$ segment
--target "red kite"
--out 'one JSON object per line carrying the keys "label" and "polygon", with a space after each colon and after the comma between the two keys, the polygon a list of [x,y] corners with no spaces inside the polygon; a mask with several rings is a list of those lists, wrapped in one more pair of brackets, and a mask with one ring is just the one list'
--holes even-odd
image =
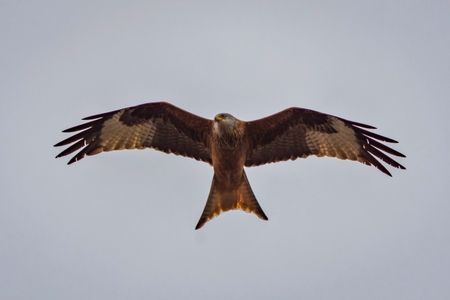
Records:
{"label": "red kite", "polygon": [[398,143],[394,140],[368,131],[374,127],[311,110],[293,107],[267,117],[250,122],[242,121],[226,113],[217,114],[213,120],[205,119],[165,102],[155,102],[121,109],[84,118],[88,122],[65,130],[62,132],[79,132],[55,145],[60,146],[73,144],[56,156],[57,158],[78,151],[68,164],[78,161],[86,155],[93,155],[112,150],[152,148],[168,153],[185,156],[209,163],[215,169],[210,191],[205,208],[195,229],[200,228],[208,221],[222,212],[237,209],[253,213],[263,220],[268,220],[250,187],[244,168],[274,162],[304,158],[310,155],[321,157],[326,156],[352,160],[374,166],[387,175],[392,176],[378,159],[396,168],[406,169],[386,154],[402,157],[406,156],[380,142]]}

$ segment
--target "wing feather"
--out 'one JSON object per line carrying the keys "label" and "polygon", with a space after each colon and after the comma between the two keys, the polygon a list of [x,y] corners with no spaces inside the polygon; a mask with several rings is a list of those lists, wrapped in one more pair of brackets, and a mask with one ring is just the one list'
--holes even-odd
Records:
{"label": "wing feather", "polygon": [[70,164],[81,159],[86,155],[92,155],[107,151],[127,149],[134,149],[153,148],[168,153],[186,156],[210,163],[209,136],[212,121],[192,114],[166,102],[154,102],[126,108],[105,113],[93,115],[85,118],[89,122],[66,129],[62,132],[74,132],[81,131],[59,142],[55,146],[71,145],[55,157],[59,158],[79,150],[69,161]]}
{"label": "wing feather", "polygon": [[378,149],[393,155],[401,157],[405,157],[405,155],[377,141],[373,139],[370,139],[370,145],[371,145],[376,148],[378,148]]}
{"label": "wing feather", "polygon": [[394,143],[398,143],[397,141],[387,137],[382,136],[366,130],[359,128],[358,127],[358,132],[363,134],[364,135],[368,137],[371,137],[385,142]]}
{"label": "wing feather", "polygon": [[319,157],[326,156],[357,161],[369,165],[373,165],[387,175],[392,176],[378,159],[396,168],[404,169],[404,167],[386,154],[387,153],[395,156],[406,157],[401,153],[379,142],[398,143],[394,140],[374,133],[368,130],[375,127],[311,110],[299,108],[290,108],[271,116],[247,123],[247,128],[251,145],[245,165],[253,166],[314,155]]}

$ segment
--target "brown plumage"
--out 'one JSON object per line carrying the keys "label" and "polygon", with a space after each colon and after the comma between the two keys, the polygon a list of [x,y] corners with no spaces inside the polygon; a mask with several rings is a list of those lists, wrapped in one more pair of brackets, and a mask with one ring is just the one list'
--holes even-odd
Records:
{"label": "brown plumage", "polygon": [[55,145],[58,146],[71,145],[55,157],[61,157],[79,151],[67,162],[71,164],[86,156],[114,150],[152,148],[165,152],[193,158],[211,164],[214,170],[214,175],[209,196],[204,210],[196,227],[198,229],[211,219],[224,211],[236,209],[254,213],[262,219],[267,220],[252,191],[244,170],[244,166],[248,167],[313,155],[333,157],[352,160],[374,166],[387,175],[392,175],[378,159],[396,168],[406,169],[387,154],[402,157],[406,156],[380,142],[397,143],[396,141],[369,131],[374,127],[311,110],[299,108],[290,108],[265,118],[248,122],[241,121],[228,114],[218,114],[213,121],[195,115],[166,102],[157,102],[140,105],[83,118],[89,122],[64,130],[64,132],[79,132]]}

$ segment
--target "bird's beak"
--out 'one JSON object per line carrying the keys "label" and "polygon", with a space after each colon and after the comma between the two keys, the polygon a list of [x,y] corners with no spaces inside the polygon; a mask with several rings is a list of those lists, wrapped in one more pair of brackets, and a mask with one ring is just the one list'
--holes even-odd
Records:
{"label": "bird's beak", "polygon": [[219,114],[215,116],[214,120],[217,122],[222,121],[224,119],[223,115]]}

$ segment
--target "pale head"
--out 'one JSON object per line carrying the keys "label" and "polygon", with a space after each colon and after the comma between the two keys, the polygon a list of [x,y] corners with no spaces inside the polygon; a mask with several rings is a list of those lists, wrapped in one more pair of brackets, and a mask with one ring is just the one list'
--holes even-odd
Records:
{"label": "pale head", "polygon": [[214,121],[217,122],[234,122],[238,120],[235,117],[228,113],[219,113],[214,117]]}
{"label": "pale head", "polygon": [[235,134],[235,132],[239,126],[237,125],[241,122],[240,121],[230,114],[226,113],[218,113],[214,118],[214,125],[215,133],[216,131],[219,135],[226,134]]}

